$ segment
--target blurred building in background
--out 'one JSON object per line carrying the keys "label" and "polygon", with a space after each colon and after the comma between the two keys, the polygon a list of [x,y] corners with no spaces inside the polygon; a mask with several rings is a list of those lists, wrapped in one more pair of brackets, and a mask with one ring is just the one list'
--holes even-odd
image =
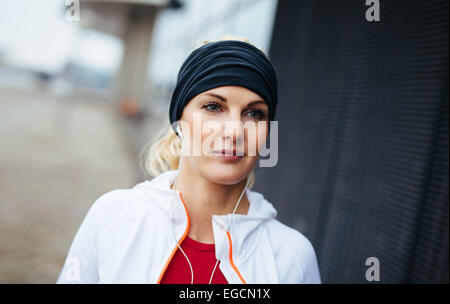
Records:
{"label": "blurred building in background", "polygon": [[272,60],[279,77],[279,105],[276,118],[279,122],[279,156],[276,168],[257,168],[255,190],[262,192],[277,207],[279,220],[303,232],[315,247],[323,280],[327,283],[366,283],[367,257],[379,258],[381,283],[448,282],[448,1],[381,1],[380,22],[367,22],[365,1],[286,0],[83,0],[79,2],[79,21],[75,23],[70,14],[77,6],[67,6],[63,0],[44,1],[20,0],[3,3],[0,12],[0,140],[4,148],[0,150],[0,282],[54,282],[76,231],[90,206],[99,196],[110,190],[130,187],[148,176],[142,167],[140,158],[148,143],[168,121],[168,108],[180,66],[189,53],[206,40],[216,40],[227,34],[244,37],[265,51]]}

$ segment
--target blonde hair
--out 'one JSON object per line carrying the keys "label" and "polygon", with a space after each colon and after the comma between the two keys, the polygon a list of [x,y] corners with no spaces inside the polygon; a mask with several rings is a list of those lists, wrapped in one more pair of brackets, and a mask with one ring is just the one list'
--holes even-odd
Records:
{"label": "blonde hair", "polygon": [[[177,170],[181,153],[181,141],[170,125],[170,122],[167,122],[165,127],[161,131],[149,148],[145,148],[143,152],[147,152],[143,165],[146,172],[153,177],[160,175],[160,174],[170,170]],[[234,40],[246,42],[256,47],[267,56],[265,52],[260,48],[251,43],[249,40],[243,37],[235,36],[227,34],[221,37],[221,39],[208,41],[204,41],[199,47],[206,44],[217,41],[230,40]],[[250,179],[249,188],[250,189],[254,186],[255,180],[254,171],[252,170],[248,177]]]}

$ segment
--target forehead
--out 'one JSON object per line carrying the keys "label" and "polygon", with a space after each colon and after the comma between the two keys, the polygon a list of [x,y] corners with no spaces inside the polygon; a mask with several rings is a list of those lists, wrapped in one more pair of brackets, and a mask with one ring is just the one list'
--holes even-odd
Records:
{"label": "forehead", "polygon": [[244,87],[236,86],[222,86],[205,91],[199,94],[197,97],[209,97],[213,94],[218,95],[224,97],[227,101],[238,101],[247,102],[259,100],[263,100],[263,98],[256,93]]}

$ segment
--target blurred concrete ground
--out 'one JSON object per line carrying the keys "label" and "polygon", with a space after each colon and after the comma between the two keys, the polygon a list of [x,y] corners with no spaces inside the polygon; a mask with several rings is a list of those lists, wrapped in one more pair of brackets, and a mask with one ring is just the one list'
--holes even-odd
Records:
{"label": "blurred concrete ground", "polygon": [[0,283],[54,283],[61,268],[75,233],[89,208],[100,195],[114,189],[132,187],[144,177],[140,170],[136,154],[139,149],[137,139],[142,142],[146,140],[141,133],[132,131],[138,127],[146,124],[141,122],[138,126],[121,118],[109,103],[83,99],[67,99],[55,97],[45,92],[14,89],[0,89]]}

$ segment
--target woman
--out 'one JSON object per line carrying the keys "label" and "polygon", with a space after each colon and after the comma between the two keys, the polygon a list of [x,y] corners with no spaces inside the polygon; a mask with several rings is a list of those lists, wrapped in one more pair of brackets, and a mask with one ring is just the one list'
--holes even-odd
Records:
{"label": "woman", "polygon": [[206,43],[192,52],[182,65],[171,101],[169,112],[171,127],[166,135],[152,146],[147,165],[155,178],[138,184],[130,189],[113,190],[99,197],[89,211],[74,239],[64,266],[58,279],[59,283],[321,283],[315,252],[309,240],[302,234],[275,219],[277,213],[272,204],[259,193],[250,190],[253,184],[253,169],[270,130],[268,123],[273,120],[277,103],[277,77],[272,65],[264,53],[246,40],[223,39]]}

